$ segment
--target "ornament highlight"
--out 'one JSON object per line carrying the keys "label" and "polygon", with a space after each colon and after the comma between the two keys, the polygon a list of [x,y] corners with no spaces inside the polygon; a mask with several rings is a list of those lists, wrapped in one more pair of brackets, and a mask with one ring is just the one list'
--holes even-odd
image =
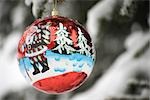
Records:
{"label": "ornament highlight", "polygon": [[25,78],[36,88],[46,93],[51,93],[53,94],[62,93],[73,90],[80,86],[89,76],[93,68],[95,60],[95,52],[90,36],[86,30],[77,22],[71,19],[65,18],[67,17],[56,16],[52,16],[43,19],[39,19],[34,22],[33,24],[28,27],[21,38],[19,42],[18,49],[18,58],[20,69]]}

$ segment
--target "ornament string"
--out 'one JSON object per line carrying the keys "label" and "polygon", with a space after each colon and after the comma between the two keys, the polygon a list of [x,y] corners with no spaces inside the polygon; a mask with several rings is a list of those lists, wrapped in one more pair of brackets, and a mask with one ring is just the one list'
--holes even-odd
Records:
{"label": "ornament string", "polygon": [[53,0],[53,5],[52,16],[58,15],[57,2],[57,0]]}

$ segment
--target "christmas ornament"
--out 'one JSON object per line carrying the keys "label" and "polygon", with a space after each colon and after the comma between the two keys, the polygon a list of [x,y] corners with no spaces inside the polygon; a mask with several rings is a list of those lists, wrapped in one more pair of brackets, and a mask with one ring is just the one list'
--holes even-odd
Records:
{"label": "christmas ornament", "polygon": [[[59,16],[58,15],[53,15],[53,16],[42,19],[37,19],[33,24],[28,27],[21,38],[19,42],[18,49],[18,58],[20,69],[25,78],[37,89],[47,93],[62,93],[73,90],[80,86],[89,76],[93,68],[95,59],[95,53],[91,38],[90,37],[88,33],[78,22],[68,18]],[[53,12],[53,14],[56,14],[56,12]]]}

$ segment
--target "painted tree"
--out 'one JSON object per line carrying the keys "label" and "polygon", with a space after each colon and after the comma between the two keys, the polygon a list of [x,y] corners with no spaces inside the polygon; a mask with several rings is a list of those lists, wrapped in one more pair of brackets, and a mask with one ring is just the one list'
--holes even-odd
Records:
{"label": "painted tree", "polygon": [[78,39],[77,37],[78,43],[77,45],[80,49],[77,51],[81,54],[84,54],[88,56],[91,56],[90,49],[91,51],[91,48],[88,44],[87,42],[89,41],[84,37],[83,33],[82,33],[80,28],[78,28]]}
{"label": "painted tree", "polygon": [[91,55],[93,60],[95,60],[96,53],[94,52],[96,52],[94,46],[94,44],[92,44],[92,55]]}
{"label": "painted tree", "polygon": [[56,38],[55,40],[58,45],[57,47],[52,50],[58,50],[58,51],[61,55],[63,51],[66,51],[67,54],[69,54],[74,51],[76,50],[71,46],[73,45],[73,41],[69,38],[69,34],[71,33],[67,32],[67,28],[62,25],[64,24],[60,23],[59,22],[59,27],[57,32],[55,33],[57,37]]}

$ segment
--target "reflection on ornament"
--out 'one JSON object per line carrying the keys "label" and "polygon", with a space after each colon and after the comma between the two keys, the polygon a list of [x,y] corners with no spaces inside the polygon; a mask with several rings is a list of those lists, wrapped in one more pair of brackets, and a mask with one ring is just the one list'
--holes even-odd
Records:
{"label": "reflection on ornament", "polygon": [[85,29],[77,22],[72,20],[65,17],[55,16],[51,16],[53,17],[48,17],[42,20],[37,20],[30,26],[27,29],[24,33],[20,40],[18,47],[18,58],[20,69],[25,78],[36,88],[44,92],[49,93],[62,93],[73,90],[80,86],[89,76],[93,68],[95,59],[95,53],[94,48],[89,35]]}

